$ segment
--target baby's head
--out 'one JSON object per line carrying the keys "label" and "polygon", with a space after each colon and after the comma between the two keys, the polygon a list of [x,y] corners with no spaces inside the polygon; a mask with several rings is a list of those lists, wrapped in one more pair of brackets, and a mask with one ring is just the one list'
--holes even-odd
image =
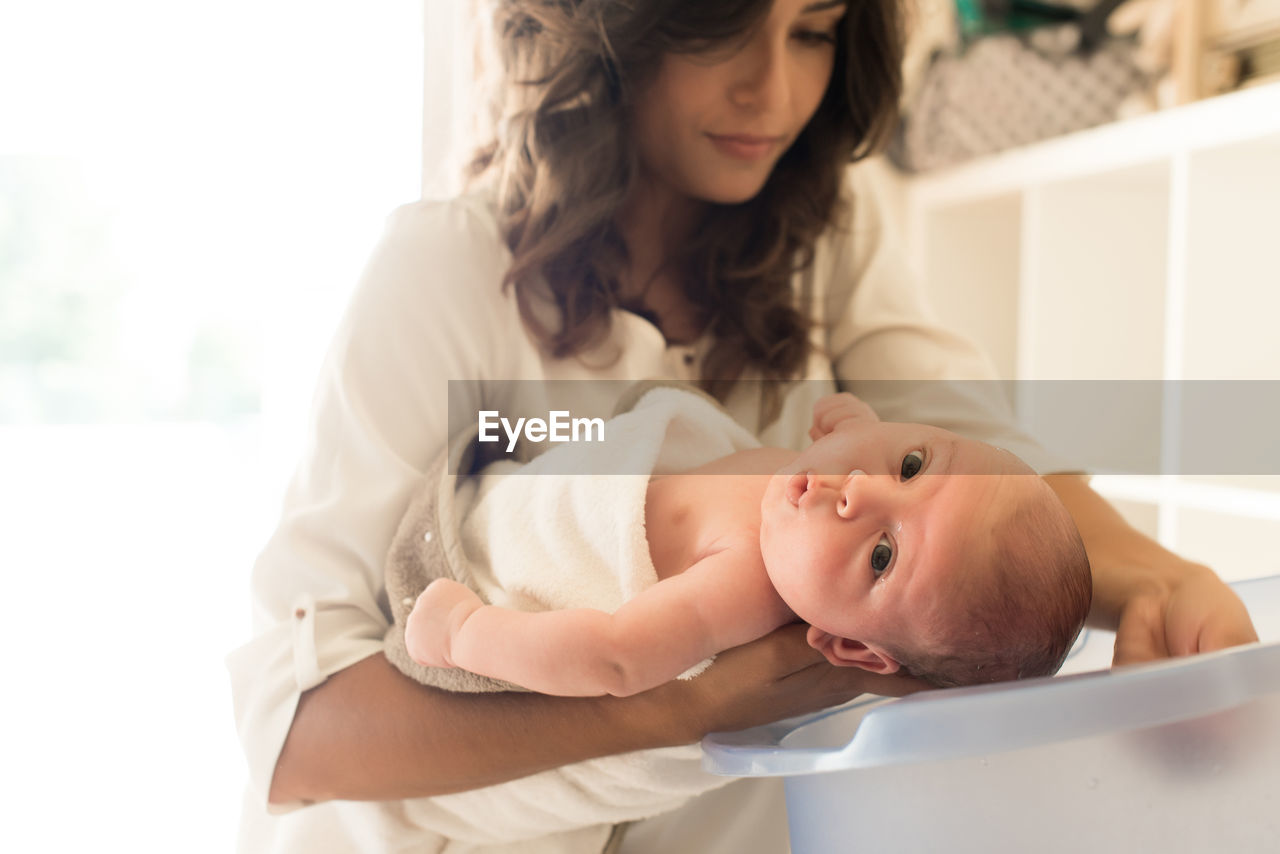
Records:
{"label": "baby's head", "polygon": [[796,614],[811,625],[810,642],[834,663],[887,673],[903,670],[939,687],[1048,675],[1058,669],[1085,620],[1091,598],[1090,570],[1080,537],[1067,511],[1044,481],[1011,453],[925,425],[859,421],[828,434],[771,479],[762,504],[761,546],[770,579]]}
{"label": "baby's head", "polygon": [[909,673],[939,688],[1050,675],[1058,670],[1083,625],[1090,606],[1092,586],[1088,560],[1074,522],[1050,488],[1035,475],[1007,475],[1013,478],[1026,479],[1034,486],[992,514],[990,529],[970,532],[971,558],[951,567],[952,571],[937,580],[942,593],[937,610],[920,626],[920,631],[884,639],[885,650]]}

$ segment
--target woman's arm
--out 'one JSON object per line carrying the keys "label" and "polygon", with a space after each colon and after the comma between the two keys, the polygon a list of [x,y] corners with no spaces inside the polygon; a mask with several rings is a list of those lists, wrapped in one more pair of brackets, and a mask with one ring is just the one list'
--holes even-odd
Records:
{"label": "woman's arm", "polygon": [[392,800],[462,791],[503,782],[582,760],[636,750],[689,744],[712,732],[746,728],[832,706],[869,692],[889,696],[905,695],[924,687],[903,676],[879,676],[856,668],[835,668],[807,644],[804,625],[788,625],[757,641],[719,654],[715,665],[695,679],[668,683],[634,697],[565,698],[531,694],[452,694],[423,686],[400,673],[380,653],[338,672],[302,696],[271,781],[269,800],[273,805],[331,800]]}
{"label": "woman's arm", "polygon": [[[297,709],[303,709],[302,735],[358,712],[369,717],[347,731],[329,733],[334,743],[369,733],[371,755],[382,749],[378,735],[399,733],[395,708],[383,722],[383,708],[344,694],[354,682],[340,675],[380,654],[390,619],[385,602],[384,562],[398,522],[421,483],[422,467],[441,453],[451,432],[447,414],[453,405],[479,409],[477,383],[449,384],[452,377],[513,376],[513,364],[524,354],[514,347],[491,347],[479,330],[519,330],[518,309],[499,291],[503,259],[472,206],[459,203],[420,203],[397,210],[369,261],[338,326],[320,372],[307,436],[275,530],[257,559],[251,580],[254,638],[228,657],[237,727],[247,757],[252,788],[265,806]],[[294,739],[293,751],[304,745],[303,762],[323,761],[323,742]],[[342,779],[311,779],[319,791],[345,791]],[[335,755],[341,770],[361,763],[358,752]],[[276,797],[277,812],[298,805]],[[317,707],[322,714],[307,716],[306,708]],[[498,333],[499,341],[522,340]]]}
{"label": "woman's arm", "polygon": [[1072,515],[1083,538],[1092,568],[1094,591],[1090,622],[1116,631],[1114,663],[1123,664],[1171,656],[1185,655],[1256,641],[1258,637],[1242,601],[1207,567],[1183,559],[1129,526],[1111,506],[1077,475],[1050,475],[1045,478]]}
{"label": "woman's arm", "polygon": [[658,694],[624,703],[606,697],[580,701],[532,694],[454,694],[420,685],[399,672],[381,655],[374,655],[342,671],[302,695],[272,779],[269,800],[273,804],[342,800],[391,800],[456,792],[502,782],[580,760],[619,752],[680,743],[686,726]]}

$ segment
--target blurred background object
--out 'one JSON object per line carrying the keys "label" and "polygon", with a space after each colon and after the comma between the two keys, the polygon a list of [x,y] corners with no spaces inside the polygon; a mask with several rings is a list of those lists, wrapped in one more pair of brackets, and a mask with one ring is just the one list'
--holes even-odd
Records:
{"label": "blurred background object", "polygon": [[1280,79],[1280,0],[1213,0],[1207,11],[1204,26],[1204,63],[1201,78],[1208,94],[1267,83]]}
{"label": "blurred background object", "polygon": [[1078,25],[1089,41],[1096,42],[1104,30],[1103,23],[1112,11],[1125,0],[1063,0],[1059,2],[1042,2],[1038,0],[955,0],[960,34],[965,41],[971,41],[982,36],[1005,31],[1019,32],[1033,30],[1047,25],[1070,22]]}
{"label": "blurred background object", "polygon": [[903,170],[918,172],[950,166],[974,158],[1274,79],[1280,74],[1280,0],[1063,0],[1051,3],[1034,0],[918,0],[907,50],[902,125],[889,157]]}

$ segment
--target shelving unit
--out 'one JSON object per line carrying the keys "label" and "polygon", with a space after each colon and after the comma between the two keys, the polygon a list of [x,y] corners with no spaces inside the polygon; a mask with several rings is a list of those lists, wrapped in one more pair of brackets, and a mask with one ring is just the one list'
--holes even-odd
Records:
{"label": "shelving unit", "polygon": [[[1098,475],[1093,483],[1136,525],[1180,553],[1209,564],[1230,580],[1280,573],[1280,467],[1249,475],[1247,465],[1180,471],[1198,416],[1179,381],[1280,380],[1280,87],[1279,82],[1099,128],[904,181],[901,192],[910,256],[928,285],[938,315],[980,342],[992,356],[1002,377],[1033,382],[1018,383],[1018,415],[1036,436],[1096,471],[1145,473]],[[1244,425],[1240,454],[1280,447],[1280,406],[1272,423]],[[1107,431],[1081,429],[1083,418],[1110,425]],[[1079,391],[1088,388],[1089,412],[1081,413]]]}

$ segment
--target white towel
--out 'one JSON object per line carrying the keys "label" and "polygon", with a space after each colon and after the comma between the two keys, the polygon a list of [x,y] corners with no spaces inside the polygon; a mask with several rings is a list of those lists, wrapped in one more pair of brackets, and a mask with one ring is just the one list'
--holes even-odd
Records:
{"label": "white towel", "polygon": [[[644,530],[645,494],[650,475],[681,472],[734,452],[760,446],[754,437],[703,396],[663,386],[647,392],[631,411],[607,421],[604,444],[578,443],[556,447],[522,467],[502,462],[488,468],[475,487],[458,491],[463,550],[469,560],[470,582],[489,602],[529,610],[589,607],[610,612],[657,580]],[[599,851],[614,824],[649,817],[680,807],[690,798],[730,782],[702,771],[700,748],[696,744],[594,759],[476,791],[404,802],[407,819],[458,841],[449,854]]]}
{"label": "white towel", "polygon": [[484,598],[493,603],[523,610],[591,608],[612,612],[657,580],[645,533],[645,504],[649,477],[687,470],[759,443],[725,413],[699,395],[662,386],[646,393],[632,410],[606,422],[604,442],[559,445],[526,464],[496,463],[487,468],[463,513],[462,543],[473,563],[472,577]]}

